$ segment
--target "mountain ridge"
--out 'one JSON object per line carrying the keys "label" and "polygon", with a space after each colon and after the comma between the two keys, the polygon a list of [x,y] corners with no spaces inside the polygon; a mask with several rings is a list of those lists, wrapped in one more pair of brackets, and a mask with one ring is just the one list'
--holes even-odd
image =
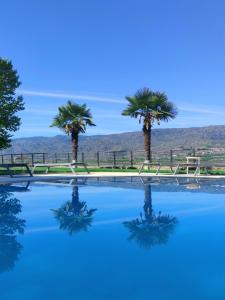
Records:
{"label": "mountain ridge", "polygon": [[[165,148],[170,149],[180,147],[225,147],[225,125],[211,125],[213,126],[201,127],[179,128],[158,128],[152,130],[152,146],[154,150],[160,150]],[[95,151],[106,151],[127,150],[131,150],[135,151],[139,150],[143,150],[143,136],[141,131],[137,131],[133,132],[127,132],[104,135],[80,136],[79,141],[79,150],[84,152]],[[43,152],[50,153],[71,152],[70,137],[63,135],[57,135],[53,137],[33,137],[17,138],[12,140],[12,147],[1,152],[4,154],[13,153],[22,153]]]}

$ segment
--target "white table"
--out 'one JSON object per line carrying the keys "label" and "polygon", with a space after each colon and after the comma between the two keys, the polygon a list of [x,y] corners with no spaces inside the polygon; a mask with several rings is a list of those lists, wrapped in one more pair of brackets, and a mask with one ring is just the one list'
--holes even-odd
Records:
{"label": "white table", "polygon": [[[200,167],[199,169],[200,163],[200,159],[201,161],[200,157],[191,156],[187,156],[189,157],[186,157],[187,163],[187,174],[189,174],[189,170],[190,166],[189,167],[188,164],[193,165],[196,165],[196,172],[197,170],[196,174],[198,171],[198,175],[200,175]],[[191,168],[192,167],[194,166],[191,166]]]}

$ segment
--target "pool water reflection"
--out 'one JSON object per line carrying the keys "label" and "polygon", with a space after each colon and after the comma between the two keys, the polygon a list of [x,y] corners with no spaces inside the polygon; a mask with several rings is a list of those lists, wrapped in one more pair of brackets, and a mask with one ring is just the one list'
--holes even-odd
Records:
{"label": "pool water reflection", "polygon": [[164,244],[168,241],[170,234],[172,234],[177,223],[177,219],[169,214],[163,214],[159,211],[157,215],[153,210],[152,205],[152,199],[151,184],[145,184],[144,186],[145,196],[143,210],[143,212],[141,212],[139,217],[129,221],[125,221],[124,224],[128,229],[130,233],[129,240],[134,240],[141,246],[145,248],[150,248],[155,245]]}
{"label": "pool water reflection", "polygon": [[225,287],[223,281],[225,277],[225,183],[221,181],[197,181],[182,179],[176,180],[129,179],[122,179],[63,181],[52,183],[34,183],[29,186],[0,186],[0,300],[23,299],[79,299],[155,299],[225,299]]}
{"label": "pool water reflection", "polygon": [[72,189],[72,200],[70,201],[65,202],[60,208],[51,210],[54,212],[55,217],[58,221],[60,225],[60,229],[67,230],[71,235],[75,233],[76,232],[83,231],[87,231],[89,227],[90,227],[93,220],[93,216],[94,212],[98,209],[88,209],[87,206],[86,202],[82,201],[83,202],[79,201],[79,187],[77,186],[73,186]]}
{"label": "pool water reflection", "polygon": [[19,257],[20,253],[22,249],[22,245],[17,241],[17,234],[24,234],[25,220],[18,217],[18,215],[21,211],[22,207],[19,200],[15,197],[13,193],[3,189],[0,194],[0,273],[11,270],[13,269],[15,264]]}

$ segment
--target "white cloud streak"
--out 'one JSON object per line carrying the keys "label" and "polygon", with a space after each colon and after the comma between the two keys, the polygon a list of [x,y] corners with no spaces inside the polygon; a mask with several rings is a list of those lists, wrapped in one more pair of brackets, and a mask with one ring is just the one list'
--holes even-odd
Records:
{"label": "white cloud streak", "polygon": [[186,105],[182,106],[183,105],[179,106],[178,105],[179,110],[187,112],[192,112],[204,114],[209,114],[216,115],[225,116],[225,112],[222,110],[220,111],[209,108],[194,107]]}
{"label": "white cloud streak", "polygon": [[124,104],[125,102],[125,101],[113,98],[109,98],[94,96],[87,95],[69,94],[65,93],[47,92],[36,91],[26,90],[18,90],[18,93],[21,94],[31,96],[47,97],[51,98],[55,98],[73,100],[86,100],[99,102],[110,103]]}
{"label": "white cloud streak", "polygon": [[[18,94],[21,94],[29,96],[53,98],[73,100],[81,100],[98,102],[107,103],[122,104],[126,104],[126,101],[121,99],[112,98],[95,96],[87,95],[71,94],[67,93],[49,92],[37,91],[31,90],[27,90],[19,89],[21,90],[17,90]],[[225,116],[225,112],[219,110],[215,110],[215,108],[211,107],[197,107],[184,103],[186,104],[178,104],[178,108],[180,111],[198,113],[203,114],[207,114]]]}
{"label": "white cloud streak", "polygon": [[33,108],[35,109],[28,108],[27,110],[27,108],[22,112],[24,113],[31,114],[42,115],[51,116],[57,114],[57,110],[52,110],[46,109],[48,110],[39,109]]}
{"label": "white cloud streak", "polygon": [[[39,227],[27,229],[25,232],[26,234],[30,234],[43,232],[58,231],[59,231],[59,227],[57,226],[47,226],[45,227]],[[122,222],[130,220],[129,218],[119,218],[117,219],[113,219],[109,220],[97,221],[93,222],[93,225],[97,226],[108,225],[122,223]]]}

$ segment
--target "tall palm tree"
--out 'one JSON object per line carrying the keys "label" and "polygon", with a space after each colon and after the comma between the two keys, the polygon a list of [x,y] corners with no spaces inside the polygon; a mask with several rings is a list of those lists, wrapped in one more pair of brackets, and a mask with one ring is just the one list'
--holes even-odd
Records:
{"label": "tall palm tree", "polygon": [[123,110],[122,115],[140,119],[139,120],[139,123],[143,122],[143,126],[142,129],[144,137],[144,147],[146,154],[146,161],[152,161],[151,150],[151,131],[152,127],[155,122],[159,125],[162,120],[167,122],[171,119],[175,118],[177,114],[177,110],[173,103],[169,101],[165,93],[161,92],[154,92],[148,88],[144,88],[137,91],[134,96],[127,96],[126,98],[129,103],[127,107]]}
{"label": "tall palm tree", "polygon": [[72,147],[73,159],[76,163],[77,160],[78,144],[79,133],[85,133],[86,131],[87,126],[97,126],[93,123],[92,119],[92,115],[90,111],[86,106],[86,104],[81,105],[68,101],[66,105],[58,108],[58,114],[54,119],[52,124],[51,127],[55,126],[59,128],[65,132],[67,134],[71,136]]}

